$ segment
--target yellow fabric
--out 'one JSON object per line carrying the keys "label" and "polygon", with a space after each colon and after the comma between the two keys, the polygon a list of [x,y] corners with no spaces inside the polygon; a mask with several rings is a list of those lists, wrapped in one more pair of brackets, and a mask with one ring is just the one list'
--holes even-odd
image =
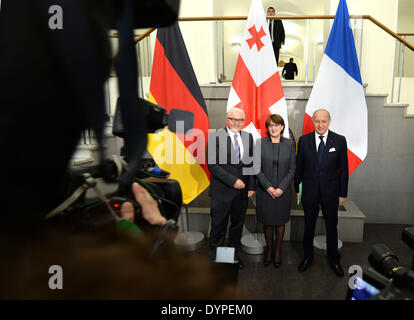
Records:
{"label": "yellow fabric", "polygon": [[[185,147],[181,140],[173,133],[166,128],[154,134],[148,134],[148,141],[147,148],[154,160],[161,169],[170,172],[170,178],[178,181],[182,189],[183,203],[188,204],[209,186],[210,182],[205,172],[190,152]],[[153,103],[157,103],[151,93],[149,95],[149,100]]]}

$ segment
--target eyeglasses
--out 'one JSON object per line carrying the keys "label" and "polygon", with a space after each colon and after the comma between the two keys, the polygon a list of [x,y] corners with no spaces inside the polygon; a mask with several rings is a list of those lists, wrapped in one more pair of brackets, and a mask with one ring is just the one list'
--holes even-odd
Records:
{"label": "eyeglasses", "polygon": [[240,124],[244,122],[245,119],[239,119],[228,117],[227,119],[230,121],[240,123]]}

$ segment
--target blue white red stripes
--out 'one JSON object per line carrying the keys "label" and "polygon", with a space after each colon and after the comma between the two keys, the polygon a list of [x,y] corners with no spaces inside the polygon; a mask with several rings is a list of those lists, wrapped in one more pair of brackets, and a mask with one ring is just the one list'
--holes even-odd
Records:
{"label": "blue white red stripes", "polygon": [[313,89],[306,107],[304,125],[302,134],[306,134],[313,131],[313,127],[311,118],[315,110],[322,108],[327,109],[331,115],[330,129],[335,132],[345,136],[347,140],[348,146],[349,174],[351,174],[365,158],[367,153],[368,137],[367,108],[358,62],[347,6],[345,0],[341,0],[339,4],[335,19],[328,42]]}

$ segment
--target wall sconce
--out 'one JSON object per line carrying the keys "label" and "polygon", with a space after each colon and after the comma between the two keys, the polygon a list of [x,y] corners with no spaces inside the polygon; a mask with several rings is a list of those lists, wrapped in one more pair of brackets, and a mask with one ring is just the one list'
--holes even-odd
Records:
{"label": "wall sconce", "polygon": [[231,38],[230,43],[233,50],[238,51],[240,50],[241,46],[242,40],[241,36],[234,36],[232,37]]}

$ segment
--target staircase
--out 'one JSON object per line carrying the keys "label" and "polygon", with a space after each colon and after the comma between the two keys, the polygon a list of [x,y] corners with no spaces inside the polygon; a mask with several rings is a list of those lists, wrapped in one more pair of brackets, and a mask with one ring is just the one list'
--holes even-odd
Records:
{"label": "staircase", "polygon": [[[91,129],[89,137],[89,133],[85,130],[86,137],[82,137],[79,142],[77,149],[72,157],[70,165],[75,167],[79,165],[83,165],[87,164],[93,165],[98,163],[99,159],[99,146],[95,138],[94,132]],[[104,142],[106,149],[106,155],[109,156],[113,154],[119,155],[122,144],[122,139],[117,137],[112,134],[112,122],[106,122],[104,130]]]}

